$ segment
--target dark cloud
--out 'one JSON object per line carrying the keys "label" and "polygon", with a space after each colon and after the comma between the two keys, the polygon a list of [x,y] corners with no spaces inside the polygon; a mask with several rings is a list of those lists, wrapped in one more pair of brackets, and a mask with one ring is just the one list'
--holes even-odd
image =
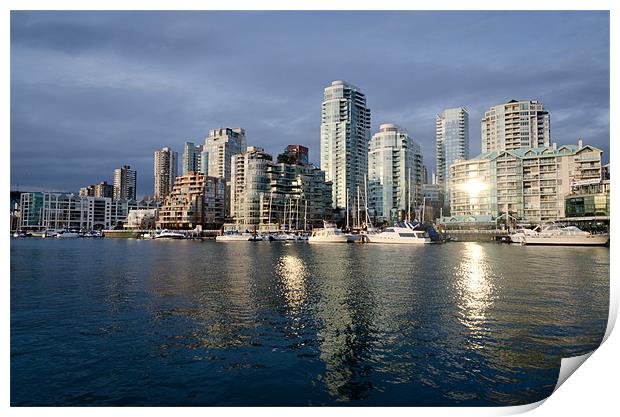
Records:
{"label": "dark cloud", "polygon": [[73,190],[90,183],[112,179],[113,169],[125,163],[138,168],[139,194],[152,193],[152,153],[158,147],[170,145],[181,153],[184,140],[202,141],[212,127],[239,126],[246,128],[249,143],[262,146],[274,154],[291,142],[310,146],[312,160],[318,162],[320,115],[323,88],[335,79],[344,79],[362,88],[372,109],[373,131],[384,121],[403,125],[422,144],[426,165],[434,167],[434,116],[446,107],[465,106],[470,110],[472,155],[480,150],[480,117],[489,106],[514,98],[541,100],[552,115],[552,137],[559,143],[573,143],[580,137],[609,153],[609,14],[605,12],[65,12],[11,12],[11,184],[26,188]]}

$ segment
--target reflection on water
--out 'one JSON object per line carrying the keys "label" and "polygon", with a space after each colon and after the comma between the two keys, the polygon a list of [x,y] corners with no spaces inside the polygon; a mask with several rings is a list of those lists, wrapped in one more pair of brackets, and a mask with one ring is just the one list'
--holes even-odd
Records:
{"label": "reflection on water", "polygon": [[458,300],[458,306],[461,316],[461,323],[468,327],[471,333],[471,338],[472,348],[479,348],[483,347],[480,343],[479,337],[485,329],[486,313],[489,308],[492,304],[493,288],[493,284],[488,261],[484,247],[477,243],[465,243],[464,246],[460,264],[456,271],[456,288]]}
{"label": "reflection on water", "polygon": [[597,346],[605,330],[608,304],[609,248],[536,248],[491,244],[461,243],[411,248],[365,245],[318,245],[266,243],[224,245],[213,242],[159,242],[109,239],[77,242],[27,239],[11,241],[11,402],[15,405],[312,405],[342,403],[353,405],[511,405],[536,401],[550,394],[556,381],[560,358],[582,354]]}

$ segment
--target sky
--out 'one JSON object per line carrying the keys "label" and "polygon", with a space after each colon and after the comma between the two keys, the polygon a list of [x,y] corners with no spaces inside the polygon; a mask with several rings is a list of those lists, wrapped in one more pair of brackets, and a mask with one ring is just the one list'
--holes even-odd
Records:
{"label": "sky", "polygon": [[138,170],[138,197],[153,194],[153,151],[167,145],[182,154],[184,141],[203,142],[210,129],[222,127],[244,127],[249,145],[260,146],[276,156],[287,144],[301,144],[310,147],[310,160],[318,165],[322,92],[334,80],[344,80],[359,87],[366,95],[374,134],[381,123],[394,123],[406,129],[422,147],[424,162],[431,172],[434,168],[435,115],[450,107],[466,106],[470,114],[470,155],[480,153],[480,119],[491,106],[515,99],[540,100],[551,115],[551,140],[560,144],[576,143],[578,138],[603,150],[605,162],[609,162],[609,12],[250,12],[12,12],[11,17],[11,189],[78,192],[79,188],[105,180],[112,183],[114,169],[126,164]]}

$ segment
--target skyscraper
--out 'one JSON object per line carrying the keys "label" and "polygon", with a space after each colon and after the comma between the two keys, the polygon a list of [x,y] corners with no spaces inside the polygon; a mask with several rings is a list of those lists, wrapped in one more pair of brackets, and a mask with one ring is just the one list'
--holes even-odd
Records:
{"label": "skyscraper", "polygon": [[241,128],[217,128],[209,131],[209,134],[205,141],[200,159],[206,159],[206,162],[202,164],[203,169],[207,170],[205,173],[210,177],[225,178],[226,188],[225,194],[226,202],[225,208],[227,217],[230,212],[231,178],[231,161],[233,156],[245,152],[246,144],[245,131]]}
{"label": "skyscraper", "polygon": [[483,117],[481,123],[482,153],[488,152],[524,148],[548,147],[550,143],[550,120],[549,113],[544,110],[542,103],[535,101],[514,99],[506,103],[497,105],[490,108]]}
{"label": "skyscraper", "polygon": [[162,149],[154,152],[154,199],[159,200],[164,198],[169,194],[173,187],[178,171],[178,153],[174,151],[169,147],[163,147]]}
{"label": "skyscraper", "polygon": [[468,110],[463,107],[445,109],[442,115],[436,115],[436,172],[437,184],[442,188],[442,192],[444,199],[444,210],[448,216],[449,212],[449,169],[450,165],[457,161],[469,159],[469,117]]}
{"label": "skyscraper", "polygon": [[115,169],[114,174],[114,187],[113,196],[115,200],[121,199],[136,200],[137,176],[137,170],[131,170],[130,165],[124,165],[120,168]]}
{"label": "skyscraper", "polygon": [[245,152],[246,144],[245,131],[241,128],[217,128],[209,131],[209,135],[205,140],[203,151],[208,154],[208,162],[207,166],[208,170],[205,174],[214,177],[224,178],[228,181],[230,181],[231,156]]}
{"label": "skyscraper", "polygon": [[363,189],[365,176],[368,171],[368,142],[370,138],[370,110],[366,104],[366,97],[358,88],[343,81],[334,81],[324,89],[324,100],[322,104],[321,141],[320,169],[325,172],[326,180],[332,182],[332,203],[334,207],[351,209],[358,185]]}
{"label": "skyscraper", "polygon": [[192,142],[185,142],[184,146],[183,157],[183,175],[187,175],[192,172],[201,172],[201,155],[203,151],[203,145],[196,145]]}
{"label": "skyscraper", "polygon": [[370,215],[380,222],[396,220],[401,213],[410,213],[412,218],[416,217],[415,209],[421,206],[421,188],[423,181],[423,163],[420,145],[415,142],[405,130],[393,124],[382,124],[379,131],[373,135],[370,141],[368,156],[368,200]]}

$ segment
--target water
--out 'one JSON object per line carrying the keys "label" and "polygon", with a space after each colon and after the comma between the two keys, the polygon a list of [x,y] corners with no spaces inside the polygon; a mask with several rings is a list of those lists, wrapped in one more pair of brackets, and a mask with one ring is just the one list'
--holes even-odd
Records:
{"label": "water", "polygon": [[375,245],[309,245],[305,243],[158,241],[114,239],[90,240],[29,239],[11,240],[11,405],[514,405],[534,402],[551,394],[557,380],[561,357],[583,354],[597,347],[604,333],[608,314],[609,248],[543,247],[466,243],[412,247]]}

